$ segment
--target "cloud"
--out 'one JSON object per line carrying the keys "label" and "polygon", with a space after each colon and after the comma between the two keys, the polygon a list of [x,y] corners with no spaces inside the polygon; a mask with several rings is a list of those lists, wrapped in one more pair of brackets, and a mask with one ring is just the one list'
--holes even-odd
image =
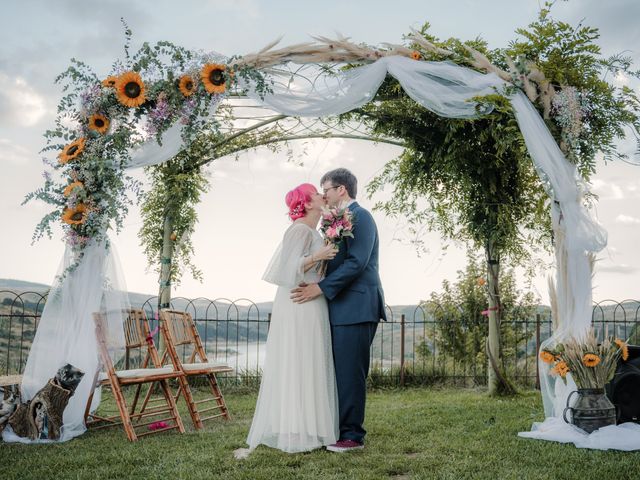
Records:
{"label": "cloud", "polygon": [[601,272],[622,274],[626,275],[630,274],[634,274],[640,270],[638,267],[627,264],[613,264],[615,265],[602,266],[598,266],[596,269],[597,272]]}
{"label": "cloud", "polygon": [[0,123],[6,126],[13,126],[15,125],[27,127],[35,125],[47,112],[44,98],[22,78],[18,77],[12,78],[8,75],[0,72]]}
{"label": "cloud", "polygon": [[260,9],[258,4],[253,0],[213,0],[209,4],[216,9],[227,12],[235,12],[255,19],[260,16]]}
{"label": "cloud", "polygon": [[592,180],[591,185],[591,191],[599,196],[600,199],[624,199],[625,197],[623,190],[620,186],[612,182],[608,182],[604,180],[596,178]]}
{"label": "cloud", "polygon": [[619,214],[616,218],[614,222],[626,225],[635,225],[640,224],[640,219],[638,218],[623,214]]}
{"label": "cloud", "polygon": [[636,180],[634,181],[630,181],[626,184],[625,189],[630,195],[629,195],[631,198],[640,197],[640,180]]}
{"label": "cloud", "polygon": [[33,153],[23,146],[16,144],[7,139],[0,139],[0,159],[3,164],[9,162],[17,164],[25,164],[33,159]]}
{"label": "cloud", "polygon": [[640,31],[637,27],[637,20],[640,15],[640,3],[635,0],[618,0],[614,2],[608,2],[605,8],[602,2],[583,0],[558,3],[551,13],[555,17],[564,17],[563,13],[567,13],[569,18],[560,18],[574,24],[582,20],[584,25],[596,27],[600,30],[601,37],[596,41],[601,47],[605,56],[624,51],[624,54],[633,57],[636,62],[640,59],[640,50],[629,46],[637,45],[640,38]]}
{"label": "cloud", "polygon": [[[118,25],[120,22],[120,17],[124,17],[125,21],[131,26],[135,25],[139,26],[151,21],[149,11],[142,7],[140,3],[126,0],[110,0],[107,2],[78,2],[74,0],[58,0],[55,5],[55,12],[67,18],[71,17],[82,21],[85,27],[90,23],[90,27],[93,28],[98,25],[104,25],[105,19],[117,21]],[[50,9],[51,2],[44,2]]]}
{"label": "cloud", "polygon": [[622,72],[618,72],[616,76],[615,75],[614,83],[619,87],[625,86],[629,84],[630,79],[629,78],[626,74]]}

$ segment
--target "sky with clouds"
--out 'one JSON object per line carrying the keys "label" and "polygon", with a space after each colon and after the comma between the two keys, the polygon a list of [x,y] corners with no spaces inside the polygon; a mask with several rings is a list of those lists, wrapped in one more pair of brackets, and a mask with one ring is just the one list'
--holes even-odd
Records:
{"label": "sky with clouds", "polygon": [[[121,0],[67,0],[47,1],[26,0],[3,3],[0,25],[0,116],[0,216],[3,226],[0,238],[0,277],[50,283],[55,276],[64,249],[59,228],[52,239],[30,244],[34,226],[49,209],[39,202],[20,206],[25,194],[41,185],[43,167],[39,151],[44,145],[42,133],[52,126],[61,90],[53,81],[73,57],[88,63],[101,76],[106,76],[113,61],[122,55],[123,32],[119,17],[125,17],[134,34],[132,47],[136,49],[145,41],[168,40],[186,47],[230,55],[254,52],[281,35],[283,45],[309,40],[309,35],[333,35],[336,31],[368,44],[399,43],[410,28],[429,21],[436,36],[469,39],[481,36],[493,47],[503,46],[515,37],[514,30],[534,20],[541,2],[534,0],[361,1],[343,2],[328,0],[321,2],[238,0],[127,1]],[[176,291],[177,295],[271,300],[275,289],[259,279],[287,224],[283,199],[287,190],[301,182],[316,182],[326,170],[344,165],[359,177],[361,190],[400,149],[390,145],[376,145],[359,141],[334,139],[327,141],[310,141],[293,149],[304,165],[289,164],[284,156],[264,150],[244,154],[238,159],[221,159],[208,167],[212,188],[197,208],[200,220],[193,238],[197,263],[205,275],[203,284],[186,277]],[[596,214],[609,233],[609,246],[599,256],[594,284],[595,300],[640,298],[640,167],[619,163],[600,164],[591,184],[599,197]],[[465,263],[465,249],[428,232],[423,238],[429,250],[418,258],[401,223],[375,213],[381,237],[381,274],[388,304],[415,303],[439,288],[444,279],[452,279]],[[605,55],[625,51],[640,67],[640,3],[635,0],[575,0],[556,4],[553,16],[573,24],[580,22],[600,28],[600,44]],[[131,291],[153,293],[157,290],[157,275],[148,271],[137,236],[142,221],[135,207],[126,219],[124,231],[113,238]],[[546,270],[533,280],[531,287],[546,301]],[[621,150],[633,150],[632,141],[620,144]],[[361,204],[371,207],[373,202],[362,197]]]}

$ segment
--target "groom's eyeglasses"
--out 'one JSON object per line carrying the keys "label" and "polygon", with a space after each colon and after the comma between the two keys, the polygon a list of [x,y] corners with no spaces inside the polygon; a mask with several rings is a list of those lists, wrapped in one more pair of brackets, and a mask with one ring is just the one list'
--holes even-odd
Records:
{"label": "groom's eyeglasses", "polygon": [[341,186],[331,186],[333,187],[328,187],[330,188],[323,189],[323,194],[325,194],[326,196],[326,194],[329,190],[338,188]]}

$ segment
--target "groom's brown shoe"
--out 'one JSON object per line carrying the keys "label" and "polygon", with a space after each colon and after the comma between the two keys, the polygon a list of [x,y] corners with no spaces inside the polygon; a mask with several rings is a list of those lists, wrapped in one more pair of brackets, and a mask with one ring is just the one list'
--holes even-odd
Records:
{"label": "groom's brown shoe", "polygon": [[336,443],[328,446],[326,448],[328,451],[340,453],[359,450],[364,449],[364,444],[353,440],[341,440]]}

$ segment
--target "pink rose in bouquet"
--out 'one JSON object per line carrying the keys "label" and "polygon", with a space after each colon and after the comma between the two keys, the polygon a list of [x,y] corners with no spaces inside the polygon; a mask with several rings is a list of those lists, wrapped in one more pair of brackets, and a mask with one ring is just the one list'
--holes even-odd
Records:
{"label": "pink rose in bouquet", "polygon": [[338,238],[338,232],[336,228],[337,227],[332,226],[328,228],[326,232],[325,231],[326,238],[331,239],[335,239],[337,236]]}

